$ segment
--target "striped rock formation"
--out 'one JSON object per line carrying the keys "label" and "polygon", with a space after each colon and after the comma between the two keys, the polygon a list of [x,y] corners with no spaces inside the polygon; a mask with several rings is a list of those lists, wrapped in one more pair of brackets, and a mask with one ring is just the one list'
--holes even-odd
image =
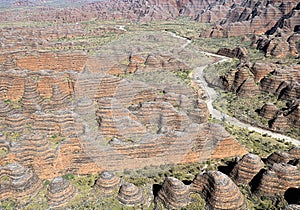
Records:
{"label": "striped rock formation", "polygon": [[83,128],[81,124],[76,121],[77,117],[75,113],[71,111],[67,110],[62,110],[64,111],[58,111],[50,113],[40,112],[35,112],[32,116],[32,120],[34,121],[32,126],[32,130],[39,133],[45,134],[49,136],[55,135],[59,135],[67,137],[73,135],[78,135],[82,134],[83,130]]}
{"label": "striped rock formation", "polygon": [[15,70],[0,71],[0,98],[3,100],[9,100],[13,101],[20,100],[24,95],[25,87],[26,85],[27,91],[24,100],[25,106],[27,102],[30,104],[36,102],[32,99],[38,99],[40,102],[39,96],[43,98],[50,98],[53,93],[53,84],[57,85],[62,93],[65,95],[70,95],[74,93],[74,82],[77,73],[73,71],[61,72],[56,72],[52,70],[47,71],[43,70],[35,72],[27,71],[29,70],[13,69]]}
{"label": "striped rock formation", "polygon": [[118,194],[118,199],[121,203],[122,204],[128,206],[133,206],[137,205],[142,204],[146,201],[145,200],[143,193],[138,187],[131,183],[124,183],[120,188]]}
{"label": "striped rock formation", "polygon": [[291,205],[287,205],[287,206],[282,209],[284,210],[300,210],[300,205],[296,204],[289,204]]}
{"label": "striped rock formation", "polygon": [[71,184],[69,181],[61,177],[55,177],[49,185],[47,189],[46,196],[48,203],[51,209],[54,208],[62,208],[66,206],[70,200],[74,198],[75,197],[77,193],[77,189],[73,186]]}
{"label": "striped rock formation", "polygon": [[294,147],[288,151],[289,155],[293,158],[296,159],[300,159],[300,148],[298,147]]}
{"label": "striped rock formation", "polygon": [[69,109],[71,109],[71,101],[72,97],[70,93],[68,92],[62,91],[58,85],[54,84],[52,87],[52,96],[51,96],[49,104],[46,105],[44,105],[48,107],[44,109],[46,110],[57,111],[59,110]]}
{"label": "striped rock formation", "polygon": [[11,154],[15,154],[15,158],[17,162],[27,167],[35,168],[35,173],[41,178],[45,177],[45,173],[48,173],[48,175],[55,172],[53,168],[53,163],[56,157],[53,147],[47,139],[47,137],[39,133],[32,133],[26,136],[22,136],[22,139],[11,147]]}
{"label": "striped rock formation", "polygon": [[7,117],[7,116],[12,114],[14,111],[10,104],[5,102],[6,101],[0,100],[0,117]]}
{"label": "striped rock formation", "polygon": [[269,120],[273,119],[276,116],[279,109],[278,110],[277,106],[271,103],[267,103],[262,106],[262,107],[259,111],[259,115]]}
{"label": "striped rock formation", "polygon": [[121,182],[121,179],[118,177],[112,172],[105,171],[101,173],[99,178],[98,178],[96,182],[96,186],[105,194],[110,194],[116,189],[120,186]]}
{"label": "striped rock formation", "polygon": [[32,119],[28,118],[28,116],[20,113],[15,113],[17,114],[8,115],[5,119],[4,123],[7,127],[7,129],[12,131],[17,132],[23,131],[27,129],[29,124],[31,124],[33,122]]}
{"label": "striped rock formation", "polygon": [[164,206],[168,209],[179,209],[185,207],[189,202],[189,187],[184,184],[184,183],[177,179],[172,177],[166,177],[164,181],[160,190],[158,193],[158,197],[157,198],[158,200],[163,202]]}
{"label": "striped rock formation", "polygon": [[278,163],[280,164],[274,163],[272,167],[264,173],[255,191],[256,194],[268,196],[283,195],[288,188],[294,187],[296,188],[300,186],[300,173],[296,166],[288,165],[290,164]]}
{"label": "striped rock formation", "polygon": [[243,195],[240,191],[236,184],[226,175],[221,172],[217,171],[209,171],[202,174],[198,174],[193,181],[190,188],[191,192],[195,192],[200,194],[206,201],[206,209],[230,210],[229,209],[235,210],[239,209],[240,210],[244,210],[248,209],[247,204]]}
{"label": "striped rock formation", "polygon": [[236,184],[249,184],[250,182],[257,173],[263,168],[264,168],[264,164],[260,157],[256,155],[249,153],[245,155],[244,155],[240,161],[235,165],[229,176]]}
{"label": "striped rock formation", "polygon": [[37,83],[33,81],[29,81],[31,80],[29,78],[27,81],[26,79],[24,91],[21,101],[21,105],[24,110],[24,112],[29,113],[33,113],[36,111],[40,111],[43,109],[42,104],[43,100],[42,99],[37,91]]}
{"label": "striped rock formation", "polygon": [[30,52],[25,54],[20,53],[15,55],[16,65],[18,67],[22,69],[25,69],[33,71],[46,70],[64,71],[67,70],[82,71],[87,59],[87,56],[82,52],[75,52],[71,53],[61,52],[55,53],[48,51],[38,51],[34,52]]}
{"label": "striped rock formation", "polygon": [[288,163],[291,158],[289,154],[289,153],[282,151],[276,151],[274,152],[267,157],[266,162],[266,163],[271,165],[275,163]]}
{"label": "striped rock formation", "polygon": [[32,169],[24,167],[16,163],[15,163],[0,167],[0,202],[8,198],[13,198],[20,202],[27,202],[33,197],[38,194],[38,193],[42,187],[42,182],[34,172]]}
{"label": "striped rock formation", "polygon": [[10,151],[10,146],[9,142],[4,134],[0,132],[0,166],[4,166],[6,162],[7,155]]}

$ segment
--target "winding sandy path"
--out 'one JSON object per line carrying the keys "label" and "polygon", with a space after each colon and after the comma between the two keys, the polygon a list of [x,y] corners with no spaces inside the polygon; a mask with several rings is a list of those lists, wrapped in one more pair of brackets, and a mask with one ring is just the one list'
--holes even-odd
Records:
{"label": "winding sandy path", "polygon": [[[215,99],[217,99],[218,95],[218,94],[213,88],[209,87],[204,77],[204,69],[208,66],[206,65],[207,66],[203,66],[197,67],[194,71],[193,78],[192,78],[195,82],[197,84],[203,88],[205,90],[207,99],[206,100],[207,105],[210,113],[212,117],[220,120],[225,121],[231,124],[239,127],[246,128],[251,131],[254,131],[262,134],[266,134],[274,138],[280,139],[284,139],[285,141],[290,142],[296,146],[300,146],[300,141],[284,135],[277,133],[264,129],[252,126],[252,125],[242,122],[237,119],[230,116],[214,108],[212,104]],[[223,59],[217,62],[218,63],[227,61],[230,58],[223,58]]]}
{"label": "winding sandy path", "polygon": [[[204,69],[208,66],[206,65],[202,66],[200,66],[195,69],[193,73],[192,78],[197,85],[198,85],[205,90],[206,96],[206,101],[208,108],[209,111],[212,117],[229,123],[236,126],[248,129],[248,130],[257,132],[261,134],[266,134],[274,138],[280,139],[284,139],[285,141],[290,142],[296,146],[300,146],[300,141],[296,139],[268,130],[261,128],[252,126],[252,125],[242,122],[237,119],[226,114],[214,108],[212,104],[214,100],[216,100],[219,95],[218,94],[214,89],[210,87],[204,77]],[[211,53],[205,52],[201,52],[204,54],[208,56],[217,57],[222,59],[215,63],[213,64],[215,64],[231,60],[231,58],[226,57]],[[186,40],[186,43],[180,47],[183,49],[189,45],[192,41],[184,37],[179,36],[171,32],[169,32],[172,37],[176,37],[177,38]]]}

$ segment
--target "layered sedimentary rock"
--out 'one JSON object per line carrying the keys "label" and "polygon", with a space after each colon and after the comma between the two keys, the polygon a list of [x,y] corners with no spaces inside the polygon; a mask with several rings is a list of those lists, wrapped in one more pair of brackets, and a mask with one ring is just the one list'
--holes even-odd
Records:
{"label": "layered sedimentary rock", "polygon": [[290,55],[295,56],[299,56],[299,48],[297,45],[300,39],[300,35],[299,34],[295,34],[292,32],[284,32],[278,31],[277,34],[271,35],[267,35],[253,36],[251,45],[256,48],[263,51],[265,54],[265,56],[272,56],[278,58],[284,58]]}
{"label": "layered sedimentary rock", "polygon": [[199,193],[206,201],[206,205],[208,209],[247,209],[247,205],[245,199],[243,195],[233,181],[226,175],[221,172],[217,171],[209,171],[203,174],[198,174],[193,181],[191,185],[191,191]]}
{"label": "layered sedimentary rock", "polygon": [[[176,57],[187,45],[186,40],[172,37],[170,50],[166,49],[150,50],[144,53],[142,47],[135,50],[118,40],[113,43],[100,43],[101,49],[97,47],[99,43],[83,41],[92,37],[112,34],[126,33],[126,26],[101,26],[91,23],[92,27],[88,24],[75,24],[39,26],[5,27],[0,29],[1,36],[0,75],[0,108],[1,121],[0,131],[4,131],[9,141],[9,148],[5,153],[5,162],[13,160],[34,168],[40,178],[49,179],[68,173],[75,173],[79,174],[96,173],[106,170],[136,169],[151,165],[187,163],[213,158],[222,158],[245,154],[247,151],[220,126],[208,122],[209,113],[205,103],[196,93],[174,74],[187,73],[190,68],[183,60]],[[100,8],[121,6],[122,10],[117,9],[121,14],[112,12],[113,18],[119,18],[126,14],[148,19],[155,16],[160,18],[181,15],[195,16],[196,11],[210,6],[211,2],[205,1],[195,4],[174,1],[148,2],[154,13],[144,11],[145,7],[144,2],[118,1],[116,5],[108,1],[91,4],[85,8],[67,11],[66,17],[62,16],[64,22],[81,20],[79,11],[93,9],[85,18],[95,17],[100,19],[110,15]],[[155,45],[167,36],[173,36],[167,32],[162,33],[163,38],[147,32],[140,36],[136,36],[136,40],[142,43],[150,38]],[[100,50],[100,54],[87,57],[86,52],[79,52],[72,50],[77,48],[87,50]],[[173,46],[173,38],[181,43],[178,48]],[[219,4],[229,7],[231,3],[223,1]],[[54,10],[44,9],[45,14]],[[125,40],[131,40],[131,35],[129,35]],[[66,12],[63,8],[58,14]],[[123,44],[127,50],[122,50]],[[69,17],[71,11],[75,13]],[[1,20],[4,13],[0,13]],[[33,19],[38,18],[32,14]],[[132,8],[138,8],[137,12]]]}
{"label": "layered sedimentary rock", "polygon": [[197,19],[203,21],[207,21],[207,18],[201,18],[209,15],[214,10],[224,11],[222,15],[220,15],[221,19],[215,20],[216,26],[202,34],[200,36],[211,37],[219,37],[242,36],[246,34],[262,34],[268,31],[273,31],[279,28],[286,29],[292,31],[297,30],[297,26],[299,23],[299,9],[297,1],[280,2],[260,1],[244,1],[235,1],[233,6],[224,10],[220,9],[224,9],[213,5],[207,10],[202,12],[201,16]]}
{"label": "layered sedimentary rock", "polygon": [[33,53],[31,52],[30,54],[20,55],[16,55],[16,66],[22,69],[25,69],[33,71],[44,70],[51,70],[60,71],[69,70],[82,71],[87,59],[87,56],[83,53],[79,52],[73,53],[75,54],[67,53],[63,53],[63,52],[55,54],[51,52],[39,52]]}
{"label": "layered sedimentary rock", "polygon": [[3,64],[2,68],[5,70],[18,69],[25,69],[33,71],[46,70],[54,70],[60,72],[68,70],[82,71],[85,64],[87,60],[87,55],[82,52],[70,52],[66,53],[62,51],[56,53],[49,51],[29,51],[24,50],[8,53],[4,53],[0,55],[2,61],[3,59]]}
{"label": "layered sedimentary rock", "polygon": [[240,59],[244,61],[246,61],[250,58],[248,58],[248,53],[246,48],[241,47],[237,47],[233,49],[232,50],[227,48],[222,48],[218,50],[217,54],[220,55],[232,58],[236,58]]}
{"label": "layered sedimentary rock", "polygon": [[68,137],[74,135],[78,135],[82,134],[83,130],[83,125],[80,123],[76,121],[77,117],[75,113],[71,111],[58,111],[50,114],[43,112],[36,112],[32,117],[33,121],[32,129],[33,131],[48,135],[49,136],[54,135],[58,135]]}
{"label": "layered sedimentary rock", "polygon": [[16,160],[20,163],[25,166],[34,168],[36,173],[40,177],[44,177],[46,172],[49,176],[49,174],[54,173],[53,168],[53,162],[56,156],[53,149],[47,140],[46,137],[39,133],[31,133],[30,135],[24,136],[22,140],[14,145],[11,149],[11,153],[14,153]]}
{"label": "layered sedimentary rock", "polygon": [[259,156],[249,153],[245,155],[244,155],[240,161],[235,165],[229,176],[230,177],[231,177],[236,184],[249,184],[250,182],[253,178],[264,166],[264,164]]}
{"label": "layered sedimentary rock", "polygon": [[288,104],[288,107],[285,109],[281,110],[278,112],[276,114],[273,119],[272,118],[269,122],[270,127],[274,130],[280,131],[284,131],[285,128],[294,128],[299,129],[300,127],[300,123],[299,119],[300,115],[300,111],[299,102],[296,101],[294,104]]}
{"label": "layered sedimentary rock", "polygon": [[[36,12],[31,15],[29,19],[33,21],[39,21],[72,22],[78,22],[90,20],[94,17],[101,20],[106,19],[114,20],[123,18],[136,20],[169,19],[173,19],[179,16],[188,16],[196,18],[201,11],[206,9],[213,5],[216,5],[215,1],[193,1],[188,2],[182,1],[177,1],[173,0],[169,1],[161,0],[156,2],[150,1],[124,1],[126,0],[119,1],[115,0],[111,1],[106,0],[99,2],[84,2],[81,8],[74,7],[54,9],[54,8],[42,7],[36,10]],[[234,4],[231,2],[221,1],[216,3],[222,7],[223,4],[225,9],[229,8]],[[3,12],[0,19],[5,20],[9,19],[18,20],[18,17],[4,16],[8,14]],[[27,9],[33,9],[29,5]],[[222,13],[218,12],[221,16]]]}
{"label": "layered sedimentary rock", "polygon": [[300,159],[300,148],[298,147],[294,147],[288,151],[289,155],[293,158],[298,159]]}
{"label": "layered sedimentary rock", "polygon": [[0,100],[0,117],[7,117],[9,115],[13,114],[13,108],[10,104],[5,102],[6,101]]}
{"label": "layered sedimentary rock", "polygon": [[47,189],[46,197],[50,208],[62,208],[66,206],[70,200],[74,198],[75,197],[77,193],[77,189],[67,180],[61,177],[55,177],[49,185]]}
{"label": "layered sedimentary rock", "polygon": [[279,110],[276,105],[275,105],[271,103],[267,103],[262,106],[262,107],[259,111],[259,115],[267,119],[269,119],[269,120],[274,118],[277,114],[277,113]]}
{"label": "layered sedimentary rock", "polygon": [[29,91],[37,92],[41,97],[50,98],[53,93],[53,84],[56,84],[62,93],[68,95],[74,93],[74,87],[75,73],[70,72],[66,72],[56,73],[52,71],[46,71],[32,72],[24,70],[11,70],[7,71],[0,71],[0,96],[2,100],[9,100],[14,101],[22,99],[24,93],[26,81],[27,81],[27,89],[30,88],[27,92],[29,98],[35,96],[31,94],[37,94]]}
{"label": "layered sedimentary rock", "polygon": [[167,209],[179,209],[185,207],[189,202],[189,188],[184,183],[177,179],[172,177],[166,177],[164,181],[160,190],[158,193],[158,200],[162,201]]}
{"label": "layered sedimentary rock", "polygon": [[273,94],[278,97],[278,99],[287,101],[286,107],[279,109],[273,104],[267,103],[257,110],[259,115],[267,119],[271,129],[281,132],[285,132],[286,129],[293,128],[299,129],[299,119],[300,115],[299,108],[299,69],[299,65],[295,64],[287,67],[279,64],[257,62],[253,64],[249,63],[245,64],[239,64],[236,68],[232,69],[226,74],[221,76],[222,84],[227,90],[234,92],[243,97],[260,93],[260,92]]}
{"label": "layered sedimentary rock", "polygon": [[226,89],[232,91],[236,93],[240,96],[245,97],[251,95],[253,95],[259,93],[259,88],[256,84],[254,80],[254,76],[249,70],[247,66],[240,66],[236,69],[232,69],[227,75],[221,77],[222,81],[223,79],[223,84]]}
{"label": "layered sedimentary rock", "polygon": [[6,164],[7,158],[7,154],[8,154],[10,150],[10,146],[9,142],[6,137],[3,133],[0,133],[0,166],[4,166]]}
{"label": "layered sedimentary rock", "polygon": [[27,117],[26,115],[18,113],[15,114],[13,114],[6,117],[4,123],[7,127],[6,126],[7,130],[12,130],[10,131],[18,132],[26,130],[28,127],[28,125],[32,123],[32,120]]}
{"label": "layered sedimentary rock", "polygon": [[109,194],[111,193],[120,186],[121,180],[119,177],[115,176],[116,175],[112,172],[105,171],[101,173],[99,178],[98,178],[96,182],[96,186],[100,188],[99,189],[103,191],[104,194]]}
{"label": "layered sedimentary rock", "polygon": [[42,187],[42,182],[34,172],[32,169],[23,166],[16,163],[15,163],[0,167],[0,202],[8,198],[14,198],[22,202],[27,202],[39,192]]}
{"label": "layered sedimentary rock", "polygon": [[138,187],[131,183],[125,183],[120,187],[118,195],[118,199],[123,205],[132,206],[142,204],[146,201],[145,200],[143,193]]}
{"label": "layered sedimentary rock", "polygon": [[275,163],[288,163],[291,158],[289,154],[286,152],[281,151],[277,151],[275,152],[274,152],[267,157],[266,162],[267,164],[271,164],[271,165]]}
{"label": "layered sedimentary rock", "polygon": [[42,99],[37,91],[37,84],[33,81],[27,80],[25,83],[24,93],[23,94],[21,102],[21,105],[24,110],[24,112],[28,113],[32,113],[36,111],[40,111],[44,108],[42,108],[42,104],[43,100]]}
{"label": "layered sedimentary rock", "polygon": [[287,205],[286,208],[285,206],[283,210],[299,210],[300,209],[300,205],[294,204],[289,204],[291,205]]}
{"label": "layered sedimentary rock", "polygon": [[277,194],[279,194],[283,195],[285,191],[289,188],[294,187],[299,187],[300,183],[300,173],[297,168],[297,167],[287,164],[282,163],[276,164],[278,163],[274,163],[270,170],[266,171],[259,182],[256,192],[258,194],[268,196],[273,196]]}

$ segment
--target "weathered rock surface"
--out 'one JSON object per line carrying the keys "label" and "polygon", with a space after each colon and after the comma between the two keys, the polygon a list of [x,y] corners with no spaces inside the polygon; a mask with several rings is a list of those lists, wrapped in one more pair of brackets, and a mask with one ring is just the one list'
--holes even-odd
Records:
{"label": "weathered rock surface", "polygon": [[[9,70],[17,68],[31,70],[31,71],[48,70],[53,70],[59,72],[65,71],[67,70],[82,71],[87,59],[86,53],[80,52],[72,52],[74,53],[68,52],[69,53],[61,52],[56,53],[49,51],[30,51],[28,52],[21,51],[17,52],[0,54],[0,58],[4,63],[2,67],[6,70]],[[13,65],[8,65],[8,61],[13,61]]]}
{"label": "weathered rock surface", "polygon": [[232,91],[236,93],[240,96],[245,97],[259,93],[259,88],[256,84],[254,78],[254,76],[250,70],[249,72],[248,66],[245,66],[241,65],[236,69],[232,69],[227,75],[223,76],[220,77],[223,81],[223,85],[227,90]]}
{"label": "weathered rock surface", "polygon": [[189,202],[189,187],[184,184],[184,183],[177,179],[172,177],[166,177],[164,181],[160,190],[158,193],[158,200],[162,201],[167,209],[179,209],[185,207]]}
{"label": "weathered rock surface", "polygon": [[246,61],[249,59],[248,54],[248,52],[246,48],[242,47],[237,47],[233,49],[232,50],[227,48],[222,48],[218,50],[217,54],[220,55],[232,58],[237,58],[241,60]]}
{"label": "weathered rock surface", "polygon": [[300,35],[299,34],[295,34],[292,32],[282,32],[280,31],[273,35],[266,35],[254,36],[252,39],[252,46],[258,48],[256,49],[262,50],[265,54],[265,56],[272,56],[278,58],[284,58],[290,55],[291,56],[295,56],[295,57],[299,56],[299,48],[297,45],[300,39]]}
{"label": "weathered rock surface", "polygon": [[124,183],[120,188],[118,195],[118,199],[123,205],[132,206],[142,204],[146,201],[145,200],[143,193],[138,187],[131,183]]}
{"label": "weathered rock surface", "polygon": [[243,195],[233,181],[226,175],[221,172],[217,171],[209,171],[203,174],[198,174],[191,185],[191,191],[194,192],[200,193],[201,196],[206,200],[207,204],[206,204],[208,209],[247,209],[247,205],[245,199]]}
{"label": "weathered rock surface", "polygon": [[259,111],[259,115],[265,118],[270,120],[274,118],[277,114],[277,113],[279,110],[276,105],[275,105],[271,103],[268,103],[264,104],[262,108]]}
{"label": "weathered rock surface", "polygon": [[258,110],[258,114],[269,120],[269,127],[273,130],[280,132],[284,132],[290,128],[294,128],[299,129],[299,119],[300,115],[299,110],[299,99],[300,95],[299,88],[299,65],[297,64],[289,66],[279,65],[281,64],[264,63],[259,62],[252,64],[239,64],[236,69],[232,69],[227,74],[220,77],[221,78],[223,87],[229,91],[234,92],[241,97],[245,97],[257,94],[261,92],[265,93],[269,93],[277,96],[278,100],[285,100],[288,102],[286,108],[279,109],[273,104],[267,103]]}
{"label": "weathered rock surface", "polygon": [[291,204],[287,206],[282,210],[299,210],[300,209],[300,205],[295,204]]}
{"label": "weathered rock surface", "polygon": [[250,182],[253,178],[260,170],[264,168],[264,164],[259,156],[249,153],[245,155],[244,155],[241,160],[237,162],[233,169],[230,173],[229,177],[231,177],[233,181],[237,184],[249,184]]}
{"label": "weathered rock surface", "polygon": [[14,198],[21,202],[27,202],[39,192],[42,187],[42,182],[34,172],[32,169],[23,166],[16,163],[15,163],[0,167],[0,202],[8,198]]}
{"label": "weathered rock surface", "polygon": [[119,177],[115,176],[116,175],[112,172],[105,171],[101,173],[99,178],[98,178],[96,182],[96,186],[100,188],[99,189],[103,191],[104,194],[109,194],[111,193],[120,186],[121,180]]}
{"label": "weathered rock surface", "polygon": [[291,158],[289,154],[289,153],[282,151],[277,151],[275,152],[274,152],[267,157],[266,162],[266,163],[271,165],[275,163],[288,163],[291,159]]}
{"label": "weathered rock surface", "polygon": [[77,189],[67,180],[61,177],[55,177],[49,185],[47,189],[46,197],[49,205],[52,209],[58,208],[62,208],[66,206],[70,200],[71,200],[75,197],[77,193]]}
{"label": "weathered rock surface", "polygon": [[[280,2],[282,1],[250,1],[247,0],[243,1],[234,1],[234,6],[228,8],[220,7],[216,5],[210,5],[212,6],[201,14],[202,17],[206,17],[215,10],[223,11],[224,14],[220,15],[220,19],[215,20],[216,26],[201,35],[205,37],[221,37],[242,36],[246,34],[262,34],[268,31],[273,31],[279,28],[286,29],[292,31],[297,30],[297,26],[299,23],[299,11],[298,2],[296,1]],[[201,21],[208,21],[208,18],[197,18]],[[211,19],[212,21],[215,19]]]}
{"label": "weathered rock surface", "polygon": [[267,170],[263,175],[256,190],[256,193],[260,195],[271,196],[276,196],[274,195],[279,194],[283,195],[285,191],[289,188],[294,187],[299,187],[300,183],[300,173],[297,167],[288,164],[280,163],[279,164],[275,163],[274,163],[270,170]]}

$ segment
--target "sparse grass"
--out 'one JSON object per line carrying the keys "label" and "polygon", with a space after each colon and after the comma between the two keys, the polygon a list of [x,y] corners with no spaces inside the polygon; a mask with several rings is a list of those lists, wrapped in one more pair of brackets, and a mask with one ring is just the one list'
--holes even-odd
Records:
{"label": "sparse grass", "polygon": [[[231,61],[223,62],[216,64],[210,65],[204,70],[205,74],[205,78],[209,84],[213,85],[219,94],[219,96],[213,103],[214,108],[230,116],[237,118],[242,121],[265,128],[269,129],[269,120],[263,117],[259,116],[258,111],[266,103],[272,103],[276,105],[279,109],[286,108],[286,102],[282,100],[278,100],[275,95],[262,92],[258,94],[252,95],[245,97],[241,97],[232,92],[228,91],[222,90],[222,85],[220,80],[220,76],[225,75],[232,69],[236,68],[239,62],[236,58]],[[299,130],[295,129],[287,129],[284,134],[295,138],[299,138]]]}
{"label": "sparse grass", "polygon": [[250,187],[246,185],[240,185],[238,186],[240,190],[244,195],[247,200],[248,206],[249,209],[253,210],[257,209],[266,210],[274,210],[281,209],[286,206],[287,206],[287,203],[283,197],[283,196],[278,195],[274,197],[270,198],[264,196],[260,197],[255,195],[251,192]]}
{"label": "sparse grass", "polygon": [[270,137],[267,135],[263,135],[253,131],[249,131],[249,130],[245,128],[241,128],[215,119],[212,119],[212,122],[218,123],[225,127],[226,130],[238,141],[247,148],[248,151],[255,154],[260,156],[261,157],[266,157],[272,153],[276,151],[285,151],[290,149],[294,146],[292,144],[283,140]]}
{"label": "sparse grass", "polygon": [[8,153],[8,152],[7,148],[3,147],[0,147],[0,158],[1,158],[7,155]]}
{"label": "sparse grass", "polygon": [[61,136],[58,134],[53,134],[52,136],[48,138],[50,145],[53,149],[56,149],[60,144],[60,143],[66,139],[66,137]]}

